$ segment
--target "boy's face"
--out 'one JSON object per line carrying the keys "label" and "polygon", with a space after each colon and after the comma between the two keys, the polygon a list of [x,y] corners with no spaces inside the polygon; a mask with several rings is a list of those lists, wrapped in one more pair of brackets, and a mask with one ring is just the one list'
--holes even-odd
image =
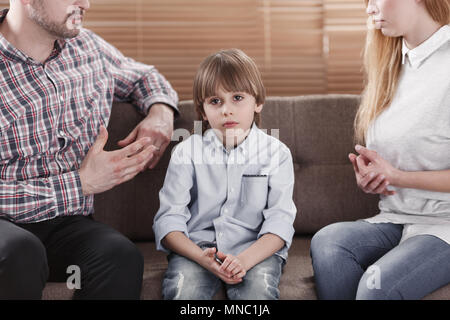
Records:
{"label": "boy's face", "polygon": [[203,115],[203,119],[208,121],[211,127],[222,141],[225,147],[233,147],[241,143],[248,134],[252,125],[254,118],[254,113],[260,113],[264,105],[257,105],[254,97],[248,93],[242,92],[226,92],[220,87],[214,96],[207,97],[203,105],[205,114]]}
{"label": "boy's face", "polygon": [[57,38],[72,38],[78,35],[81,29],[84,12],[88,9],[90,5],[88,0],[30,0],[28,8],[29,18],[32,20],[49,34]]}

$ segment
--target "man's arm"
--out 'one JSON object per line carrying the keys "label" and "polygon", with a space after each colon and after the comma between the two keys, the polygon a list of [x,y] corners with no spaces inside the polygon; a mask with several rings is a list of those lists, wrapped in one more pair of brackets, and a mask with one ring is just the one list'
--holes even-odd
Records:
{"label": "man's arm", "polygon": [[142,139],[120,150],[108,152],[103,150],[108,137],[106,128],[102,127],[100,133],[83,161],[79,170],[45,178],[30,179],[23,181],[12,181],[0,180],[0,216],[18,223],[25,222],[37,222],[58,216],[76,212],[84,207],[85,196],[102,192],[108,190],[121,183],[129,180],[142,170],[145,160],[153,150],[153,146],[149,145],[148,139]]}
{"label": "man's arm", "polygon": [[120,51],[97,35],[90,32],[103,56],[106,63],[107,70],[112,73],[114,80],[114,99],[117,101],[128,101],[135,105],[142,114],[146,116],[129,134],[129,135],[117,143],[120,147],[124,147],[135,141],[144,137],[150,138],[151,142],[156,148],[151,158],[147,159],[145,168],[151,169],[155,167],[171,140],[173,129],[173,125],[174,117],[180,114],[177,107],[178,101],[178,97],[168,81],[158,72],[154,66],[146,65],[124,56]]}
{"label": "man's arm", "polygon": [[107,71],[112,73],[115,81],[114,94],[114,100],[124,102],[130,102],[137,107],[140,112],[146,116],[150,108],[154,104],[163,104],[168,106],[178,114],[178,96],[164,76],[158,72],[154,66],[143,64],[123,55],[119,50],[91,31],[88,31],[90,36],[97,45],[104,58],[106,65]]}
{"label": "man's arm", "polygon": [[0,180],[0,216],[4,217],[17,223],[37,222],[72,212],[76,212],[83,207],[84,203],[80,178],[78,172],[74,171],[47,178],[33,179],[22,181],[10,181]]}

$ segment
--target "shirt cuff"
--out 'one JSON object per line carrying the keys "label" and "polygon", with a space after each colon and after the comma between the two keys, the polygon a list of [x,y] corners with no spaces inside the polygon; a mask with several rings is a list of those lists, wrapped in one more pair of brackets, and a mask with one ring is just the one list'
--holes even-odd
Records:
{"label": "shirt cuff", "polygon": [[285,245],[288,250],[290,248],[295,231],[291,223],[282,220],[276,219],[268,219],[264,221],[264,222],[260,231],[258,235],[258,239],[263,235],[269,233],[274,234],[278,236],[285,241]]}
{"label": "shirt cuff", "polygon": [[164,95],[160,95],[158,96],[151,96],[144,100],[143,105],[143,111],[144,115],[148,115],[149,112],[152,105],[157,104],[159,103],[164,104],[170,107],[174,110],[174,118],[178,118],[180,114],[179,110],[177,106],[177,102],[170,98],[170,97]]}
{"label": "shirt cuff", "polygon": [[56,216],[70,215],[78,211],[83,208],[84,202],[84,197],[82,191],[82,187],[80,177],[78,171],[70,172],[55,176],[49,178],[55,194],[56,200]]}

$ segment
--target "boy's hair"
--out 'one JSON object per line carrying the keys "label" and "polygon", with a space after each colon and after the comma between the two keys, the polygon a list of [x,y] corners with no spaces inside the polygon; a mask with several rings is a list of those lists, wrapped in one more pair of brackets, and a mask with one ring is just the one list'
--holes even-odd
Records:
{"label": "boy's hair", "polygon": [[[201,63],[194,79],[193,92],[193,99],[196,112],[200,120],[202,120],[202,133],[208,128],[208,122],[202,119],[205,113],[203,105],[206,98],[216,95],[217,90],[221,87],[228,92],[244,92],[251,95],[255,98],[257,106],[263,104],[265,100],[265,90],[260,73],[254,61],[242,51],[238,49],[222,50],[209,56]],[[261,119],[259,113],[255,113],[254,118],[255,123],[260,127]]]}

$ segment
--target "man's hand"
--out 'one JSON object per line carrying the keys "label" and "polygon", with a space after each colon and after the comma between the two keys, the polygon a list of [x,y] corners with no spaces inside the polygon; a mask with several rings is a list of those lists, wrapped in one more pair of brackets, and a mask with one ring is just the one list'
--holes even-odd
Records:
{"label": "man's hand", "polygon": [[88,153],[83,161],[79,170],[79,174],[82,186],[83,194],[86,195],[94,194],[103,192],[131,179],[143,170],[148,160],[152,158],[156,148],[150,142],[150,138],[142,138],[122,149],[109,152],[103,150],[108,138],[108,133],[105,127],[101,126],[99,134],[95,142],[91,147]]}
{"label": "man's hand", "polygon": [[173,131],[174,111],[169,106],[162,104],[155,104],[151,106],[150,111],[146,118],[140,122],[126,138],[118,142],[119,146],[124,147],[144,137],[148,137],[150,139],[150,143],[155,147],[153,151],[146,160],[146,164],[143,170],[147,168],[152,169],[156,166],[165,150],[170,143]]}

